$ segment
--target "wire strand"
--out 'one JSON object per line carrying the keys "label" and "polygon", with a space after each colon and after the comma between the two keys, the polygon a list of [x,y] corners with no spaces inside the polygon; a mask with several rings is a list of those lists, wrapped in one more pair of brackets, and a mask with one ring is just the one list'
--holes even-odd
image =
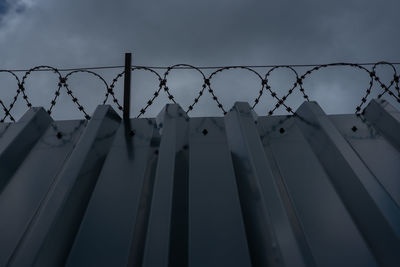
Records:
{"label": "wire strand", "polygon": [[[235,67],[258,68],[263,68],[286,67],[314,67],[323,65],[327,64],[291,64],[285,65],[282,64],[278,65],[237,65],[215,66],[201,66],[195,67],[202,70],[211,69],[218,69],[228,67]],[[117,65],[115,66],[101,66],[89,67],[67,68],[58,68],[59,71],[64,71],[85,70],[92,70],[115,69],[121,69],[125,67],[122,65]],[[168,66],[150,66],[136,65],[132,65],[132,68],[142,68],[161,69],[165,70],[169,68]],[[24,72],[29,71],[29,69],[1,69],[14,72]],[[363,66],[371,66],[376,64],[376,62],[372,63],[368,62],[369,63],[351,63]],[[173,69],[194,69],[191,67],[181,66]],[[330,65],[341,64],[351,64],[347,62],[338,62],[336,63],[329,63]],[[33,71],[52,71],[52,69],[39,69]],[[400,65],[400,62],[386,62],[393,65]]]}

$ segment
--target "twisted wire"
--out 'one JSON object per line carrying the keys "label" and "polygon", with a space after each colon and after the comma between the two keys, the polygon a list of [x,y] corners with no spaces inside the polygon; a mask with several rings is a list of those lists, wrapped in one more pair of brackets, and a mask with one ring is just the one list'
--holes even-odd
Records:
{"label": "twisted wire", "polygon": [[[153,94],[140,110],[136,117],[140,117],[144,115],[148,109],[160,95],[162,90],[173,104],[177,102],[168,85],[168,77],[172,72],[184,69],[187,70],[193,70],[201,76],[202,84],[191,104],[187,107],[186,112],[190,113],[195,107],[206,90],[211,95],[212,99],[223,114],[228,113],[225,108],[216,92],[212,82],[215,77],[220,75],[224,72],[237,69],[249,72],[260,81],[260,87],[252,105],[252,109],[259,105],[261,97],[266,94],[270,96],[275,102],[274,106],[268,111],[267,115],[273,115],[276,110],[282,107],[290,114],[294,114],[294,109],[287,104],[287,100],[297,89],[305,100],[310,102],[310,96],[306,92],[304,85],[304,81],[310,78],[312,74],[322,69],[333,67],[347,67],[360,70],[366,73],[369,77],[369,82],[359,104],[355,108],[355,113],[359,114],[371,93],[374,83],[377,83],[381,90],[378,95],[378,98],[388,95],[400,103],[400,98],[399,77],[395,66],[400,63],[391,63],[382,61],[375,63],[334,63],[315,65],[278,65],[256,66],[232,66],[210,67],[198,67],[187,64],[176,64],[171,66],[165,67],[131,66],[131,71],[141,71],[150,72],[159,82]],[[77,73],[83,73],[100,80],[104,86],[105,90],[105,97],[101,104],[106,104],[111,95],[113,104],[122,112],[123,108],[115,95],[115,89],[118,82],[124,75],[124,71],[117,74],[109,84],[106,79],[94,70],[99,69],[113,69],[122,67],[123,66],[100,67],[69,69],[59,69],[50,66],[42,65],[26,70],[0,70],[0,73],[5,73],[12,76],[15,80],[17,84],[17,90],[11,102],[7,105],[4,101],[0,99],[0,106],[3,110],[4,114],[0,122],[4,122],[8,118],[14,122],[14,117],[11,113],[18,98],[22,95],[23,100],[29,109],[32,105],[25,86],[27,80],[35,71],[50,71],[58,76],[58,81],[54,96],[51,100],[47,112],[51,114],[56,105],[62,89],[64,89],[85,119],[89,120],[90,117],[85,108],[80,101],[75,95],[67,82],[70,79]],[[280,69],[287,70],[294,74],[295,81],[285,94],[279,95],[277,90],[272,88],[270,82],[271,74]],[[393,72],[393,78],[387,83],[382,82],[382,78],[376,72],[378,66],[388,66]],[[310,67],[300,76],[296,67]],[[258,68],[270,68],[263,74],[256,70]],[[205,68],[214,70],[207,76],[204,72]],[[15,73],[25,71],[21,79]],[[162,74],[156,70],[165,70]],[[372,66],[369,70],[366,66]]]}

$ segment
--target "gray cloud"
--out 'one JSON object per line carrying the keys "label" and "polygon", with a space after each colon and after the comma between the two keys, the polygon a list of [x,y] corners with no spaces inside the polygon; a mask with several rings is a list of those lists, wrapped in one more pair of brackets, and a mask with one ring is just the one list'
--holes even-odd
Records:
{"label": "gray cloud", "polygon": [[[400,59],[399,49],[400,45],[398,11],[400,7],[400,1],[363,1],[359,0],[339,1],[255,1],[224,0],[220,1],[180,1],[68,0],[9,1],[9,10],[1,15],[0,40],[1,68],[28,68],[32,66],[46,64],[58,67],[73,67],[103,65],[122,65],[123,53],[131,50],[134,54],[134,65],[171,65],[177,63],[189,63],[194,65],[279,64],[322,63],[342,61],[354,62],[369,61],[395,61]],[[368,77],[356,71],[343,73],[335,69],[323,71],[306,83],[312,99],[316,99],[330,113],[352,112],[368,84]],[[246,73],[234,71],[230,74],[222,74],[216,78],[216,90],[228,109],[235,100],[252,101],[257,94],[259,82]],[[188,71],[175,71],[171,77],[171,89],[186,107],[199,89],[202,82]],[[99,82],[86,79],[82,74],[71,80],[71,87],[91,112],[105,94]],[[55,78],[41,74],[34,74],[29,80],[29,94],[38,104],[48,106],[54,90]],[[134,113],[138,111],[156,87],[157,81],[148,82],[150,76],[134,74]],[[55,109],[55,116],[61,118],[80,117],[65,94],[59,102],[66,102]],[[207,93],[202,99],[194,115],[220,115],[214,103],[209,101],[210,97]],[[287,71],[274,74],[276,90],[282,95],[294,81]],[[10,79],[1,74],[0,78],[5,79],[0,97],[8,103],[11,98],[10,91],[16,90]],[[273,102],[266,97],[256,111],[264,115]],[[167,101],[164,95],[154,106],[148,115],[154,116]],[[296,108],[303,99],[297,94],[290,100]],[[109,71],[102,73],[110,79],[118,72]],[[23,103],[21,98],[15,110],[23,112]]]}

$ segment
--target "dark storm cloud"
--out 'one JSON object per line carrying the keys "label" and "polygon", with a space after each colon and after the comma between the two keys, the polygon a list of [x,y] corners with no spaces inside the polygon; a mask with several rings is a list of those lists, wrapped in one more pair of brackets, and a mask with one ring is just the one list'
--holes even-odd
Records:
{"label": "dark storm cloud", "polygon": [[3,0],[0,0],[0,16],[5,13],[7,12],[9,6],[7,2]]}
{"label": "dark storm cloud", "polygon": [[[354,62],[387,60],[394,61],[400,59],[399,49],[400,45],[398,11],[400,7],[400,1],[317,1],[239,1],[235,0],[211,1],[162,1],[56,0],[8,1],[11,6],[3,18],[0,34],[1,68],[22,68],[44,64],[65,67],[104,65],[120,65],[123,61],[122,54],[126,51],[134,51],[134,63],[141,65],[171,65],[177,63],[188,63],[196,65],[324,63],[342,61]],[[345,82],[339,77],[323,82],[330,74],[310,82],[311,91],[329,112],[351,112],[357,99],[368,82],[362,77],[347,75]],[[242,78],[236,75],[227,82],[220,82],[219,87],[228,107],[236,99],[249,100],[246,84],[252,85],[248,73]],[[192,97],[185,90],[198,91],[191,85],[196,82],[194,76],[185,75],[180,78],[177,73],[174,92],[187,104]],[[134,112],[139,109],[139,104],[144,102],[154,88],[148,87],[148,82],[137,79],[135,84],[136,92]],[[88,88],[99,86],[79,80],[76,84],[89,87],[79,94],[81,98],[89,98],[86,102],[94,108],[98,98],[86,97],[95,95],[99,90]],[[44,75],[41,81],[36,81],[37,91],[44,98],[46,94],[53,95],[46,88],[51,86]],[[223,87],[230,87],[243,93],[230,93]],[[153,116],[164,103],[160,102],[154,109]],[[267,108],[259,108],[259,112],[264,114]],[[0,97],[5,97],[6,92],[2,89]],[[217,111],[212,103],[211,113]],[[290,77],[280,73],[277,77]],[[61,114],[68,109],[59,108]],[[287,88],[291,81],[281,86]],[[332,98],[341,103],[333,103]],[[207,108],[207,100],[202,107]],[[258,92],[256,87],[252,92]],[[283,94],[283,89],[277,89]]]}

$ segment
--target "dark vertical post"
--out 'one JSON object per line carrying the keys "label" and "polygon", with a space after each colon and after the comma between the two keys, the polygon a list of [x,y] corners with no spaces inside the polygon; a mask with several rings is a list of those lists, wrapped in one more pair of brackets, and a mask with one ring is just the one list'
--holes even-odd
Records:
{"label": "dark vertical post", "polygon": [[124,82],[124,94],[123,113],[123,118],[125,119],[129,119],[130,113],[130,103],[131,83],[131,57],[131,53],[125,53],[125,63]]}

